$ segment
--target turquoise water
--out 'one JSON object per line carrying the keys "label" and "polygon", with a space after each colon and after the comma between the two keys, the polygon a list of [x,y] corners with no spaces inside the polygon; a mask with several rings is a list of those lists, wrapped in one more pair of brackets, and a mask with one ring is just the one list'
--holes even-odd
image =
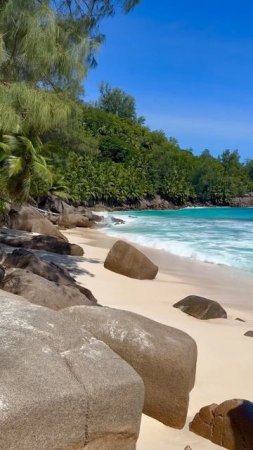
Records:
{"label": "turquoise water", "polygon": [[[164,250],[177,255],[211,263],[226,265],[253,272],[253,208],[189,208],[175,211],[138,211],[116,212],[108,214],[106,231],[109,235],[121,237],[148,247]],[[110,216],[121,218],[125,221],[125,225],[115,225],[111,223]]]}

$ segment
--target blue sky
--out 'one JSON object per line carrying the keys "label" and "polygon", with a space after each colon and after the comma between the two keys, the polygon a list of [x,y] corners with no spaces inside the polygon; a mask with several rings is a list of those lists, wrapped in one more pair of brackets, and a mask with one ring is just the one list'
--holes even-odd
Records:
{"label": "blue sky", "polygon": [[196,154],[207,148],[215,155],[228,148],[239,150],[243,160],[247,158],[253,158],[253,2],[249,0],[200,0],[177,0],[176,2],[167,0],[143,0],[130,15],[118,15],[102,24],[102,30],[106,36],[106,40],[98,56],[98,67],[90,72],[85,85],[87,101],[94,100],[98,97],[98,86],[101,81],[107,81],[114,87],[119,87],[136,97],[138,115],[145,115],[147,125],[154,129],[163,129],[168,136],[176,137],[183,148],[192,148]]}

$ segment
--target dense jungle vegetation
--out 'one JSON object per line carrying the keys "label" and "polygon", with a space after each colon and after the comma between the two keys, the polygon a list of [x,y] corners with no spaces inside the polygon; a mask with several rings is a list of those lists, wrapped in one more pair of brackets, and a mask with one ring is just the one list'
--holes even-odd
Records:
{"label": "dense jungle vegetation", "polygon": [[0,0],[0,186],[2,203],[9,201],[22,202],[38,199],[50,191],[71,201],[92,206],[97,202],[104,202],[115,206],[134,202],[157,195],[180,206],[191,202],[212,203],[216,205],[226,205],[234,197],[253,191],[253,160],[241,163],[238,151],[225,150],[218,158],[214,158],[207,149],[197,156],[189,149],[181,149],[176,139],[166,137],[162,130],[151,131],[145,124],[145,118],[137,116],[135,98],[120,89],[111,87],[106,83],[101,83],[98,101],[93,105],[85,103],[85,76],[96,64],[96,52],[103,42],[104,37],[99,28],[103,18],[113,16],[120,7],[126,14],[138,4],[140,0],[54,0]]}

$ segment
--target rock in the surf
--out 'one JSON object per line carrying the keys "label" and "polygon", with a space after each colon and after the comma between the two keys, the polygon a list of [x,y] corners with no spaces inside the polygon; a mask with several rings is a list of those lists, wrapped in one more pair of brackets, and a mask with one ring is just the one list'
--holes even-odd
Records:
{"label": "rock in the surf", "polygon": [[213,404],[202,408],[196,415],[190,425],[190,430],[199,435],[209,440],[218,445],[230,450],[249,450],[253,449],[253,403],[249,401],[234,399],[226,401],[219,405]]}
{"label": "rock in the surf", "polygon": [[158,267],[148,258],[140,251],[131,245],[119,239],[113,246],[109,252],[103,266],[107,269],[122,275],[132,278],[144,280],[145,279],[154,279],[156,276],[158,271]]}
{"label": "rock in the surf", "polygon": [[188,409],[189,393],[194,386],[197,355],[197,347],[195,341],[187,334],[177,329],[169,327],[134,313],[105,307],[101,308],[77,306],[63,310],[62,313],[74,320],[78,329],[86,329],[98,339],[103,341],[114,351],[133,367],[143,380],[145,387],[145,394],[144,413],[174,428],[180,428],[184,427]]}
{"label": "rock in the surf", "polygon": [[194,295],[190,295],[178,302],[173,305],[174,307],[179,309],[185,313],[199,319],[203,320],[219,318],[227,318],[227,314],[223,307],[217,302],[206,298]]}

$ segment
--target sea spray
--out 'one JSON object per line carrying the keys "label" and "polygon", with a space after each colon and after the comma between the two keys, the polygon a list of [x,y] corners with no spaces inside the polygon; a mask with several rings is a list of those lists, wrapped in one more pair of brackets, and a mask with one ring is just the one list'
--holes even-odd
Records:
{"label": "sea spray", "polygon": [[[105,221],[106,226],[105,230],[110,236],[118,237],[152,248],[163,250],[181,256],[205,262],[230,266],[253,272],[253,208],[188,208],[180,210],[150,211],[132,211],[107,213]],[[113,224],[110,219],[112,216],[124,220],[124,224]]]}

